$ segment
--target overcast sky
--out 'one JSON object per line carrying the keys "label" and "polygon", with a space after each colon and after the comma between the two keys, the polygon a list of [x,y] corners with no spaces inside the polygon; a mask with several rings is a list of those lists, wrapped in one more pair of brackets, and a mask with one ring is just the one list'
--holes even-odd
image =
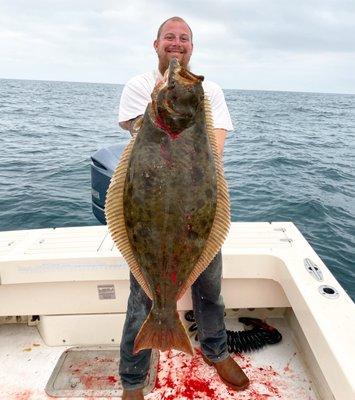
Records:
{"label": "overcast sky", "polygon": [[0,78],[8,78],[123,83],[132,76],[156,68],[157,62],[152,43],[161,22],[174,15],[182,16],[190,25],[194,33],[194,51],[191,61],[191,70],[219,83],[223,88],[355,93],[355,0],[197,0],[192,1],[96,0],[0,0]]}

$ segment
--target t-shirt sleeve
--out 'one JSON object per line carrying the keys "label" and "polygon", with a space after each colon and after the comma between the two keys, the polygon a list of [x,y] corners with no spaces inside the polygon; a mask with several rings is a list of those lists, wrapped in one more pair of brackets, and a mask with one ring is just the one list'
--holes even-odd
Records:
{"label": "t-shirt sleeve", "polygon": [[211,105],[212,113],[214,124],[214,129],[224,129],[228,131],[233,131],[233,125],[227,105],[225,99],[224,94],[221,88],[216,84],[210,82],[210,86],[207,94],[209,98]]}
{"label": "t-shirt sleeve", "polygon": [[146,108],[151,99],[152,86],[147,80],[142,77],[138,76],[128,81],[124,87],[122,92],[119,107],[119,122],[127,121],[145,113]]}

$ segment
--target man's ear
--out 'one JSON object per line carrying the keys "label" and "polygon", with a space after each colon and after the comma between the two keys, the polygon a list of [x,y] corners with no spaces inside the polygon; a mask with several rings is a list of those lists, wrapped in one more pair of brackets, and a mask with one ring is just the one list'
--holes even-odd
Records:
{"label": "man's ear", "polygon": [[153,45],[155,49],[156,50],[157,50],[158,42],[157,38],[155,41],[154,39]]}

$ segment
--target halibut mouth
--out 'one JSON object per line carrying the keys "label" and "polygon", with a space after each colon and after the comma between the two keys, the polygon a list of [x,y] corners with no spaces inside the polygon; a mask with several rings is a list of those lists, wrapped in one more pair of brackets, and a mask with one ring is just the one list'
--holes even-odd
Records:
{"label": "halibut mouth", "polygon": [[[196,102],[193,100],[196,95],[196,87],[202,83],[205,77],[194,74],[180,65],[179,61],[174,57],[170,62],[167,70],[164,75],[162,82],[155,87],[152,94],[152,108],[151,117],[155,124],[171,136],[175,137],[195,121],[193,121],[194,114],[192,108],[196,107]],[[200,102],[203,102],[204,98],[200,95],[198,98]]]}
{"label": "halibut mouth", "polygon": [[152,302],[152,307],[134,341],[134,354],[143,349],[155,348],[163,351],[174,349],[193,354],[192,344],[177,311],[177,302],[207,267],[220,249],[227,235],[230,223],[230,208],[228,191],[218,151],[209,102],[205,97],[202,85],[203,77],[192,73],[181,66],[177,59],[172,59],[164,79],[154,90],[151,103],[147,107],[138,133],[128,144],[112,177],[106,198],[105,211],[108,228],[114,242],[129,266],[132,273]]}

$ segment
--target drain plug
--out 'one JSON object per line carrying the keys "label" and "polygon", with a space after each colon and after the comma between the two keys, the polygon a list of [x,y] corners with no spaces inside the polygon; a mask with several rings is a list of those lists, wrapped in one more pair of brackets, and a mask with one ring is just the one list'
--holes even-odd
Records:
{"label": "drain plug", "polygon": [[328,298],[334,299],[339,297],[339,293],[334,287],[327,285],[323,285],[319,287],[319,292],[324,296]]}

